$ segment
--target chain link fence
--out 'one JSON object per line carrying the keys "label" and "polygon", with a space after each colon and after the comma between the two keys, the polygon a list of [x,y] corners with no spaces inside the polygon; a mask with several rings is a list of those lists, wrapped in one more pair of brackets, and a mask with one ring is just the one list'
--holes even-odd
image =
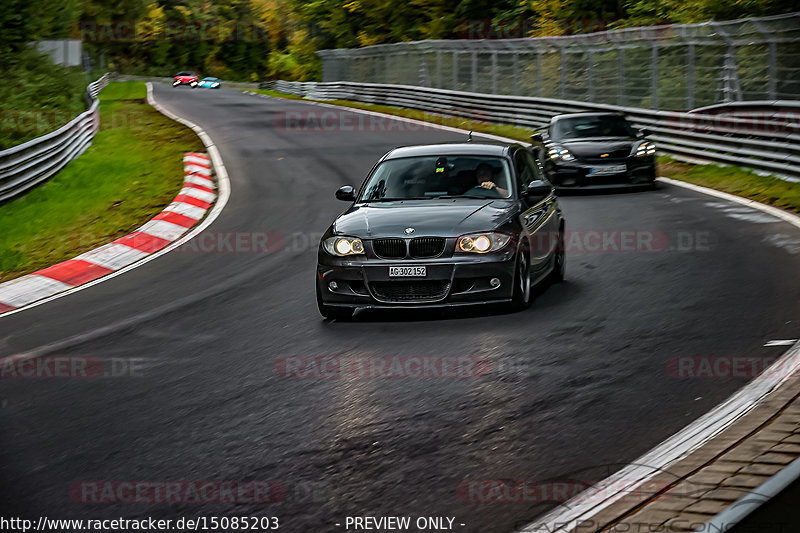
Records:
{"label": "chain link fence", "polygon": [[378,45],[355,49],[322,50],[323,81],[347,81],[407,85],[481,93],[553,98],[651,109],[684,110],[721,103],[750,100],[798,100],[800,96],[800,12],[786,15],[721,22],[632,28],[569,36],[486,40],[436,40]]}

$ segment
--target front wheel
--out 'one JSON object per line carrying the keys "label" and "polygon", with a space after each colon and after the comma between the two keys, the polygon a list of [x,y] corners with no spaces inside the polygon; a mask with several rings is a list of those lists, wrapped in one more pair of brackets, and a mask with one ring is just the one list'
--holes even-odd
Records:
{"label": "front wheel", "polygon": [[351,319],[353,315],[353,310],[349,308],[330,306],[323,303],[320,290],[318,283],[315,283],[316,287],[316,298],[319,312],[324,318],[334,320],[346,321]]}
{"label": "front wheel", "polygon": [[512,300],[512,304],[514,308],[521,310],[529,307],[531,303],[531,291],[530,270],[529,257],[528,253],[523,247],[518,251],[515,272],[514,290]]}

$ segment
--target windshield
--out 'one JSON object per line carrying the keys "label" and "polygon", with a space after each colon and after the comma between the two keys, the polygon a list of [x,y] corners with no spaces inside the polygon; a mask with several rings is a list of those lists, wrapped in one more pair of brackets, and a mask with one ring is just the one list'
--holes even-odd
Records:
{"label": "windshield", "polygon": [[505,159],[498,157],[464,156],[422,156],[388,160],[381,163],[370,176],[359,200],[364,202],[452,197],[483,198],[509,198],[511,194],[509,165]]}
{"label": "windshield", "polygon": [[186,71],[182,71],[178,73],[177,76],[194,76],[195,74],[194,72]]}
{"label": "windshield", "polygon": [[595,116],[585,116],[560,119],[554,122],[551,128],[550,137],[554,140],[559,141],[575,139],[605,137],[619,137],[632,138],[636,137],[636,132],[624,117],[617,115],[599,115]]}

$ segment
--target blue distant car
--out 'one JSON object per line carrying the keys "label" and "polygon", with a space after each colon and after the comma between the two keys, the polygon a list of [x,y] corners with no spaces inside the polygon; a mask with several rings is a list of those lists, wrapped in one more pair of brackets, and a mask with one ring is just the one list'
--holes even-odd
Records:
{"label": "blue distant car", "polygon": [[204,88],[219,89],[221,85],[221,80],[217,78],[213,77],[206,77],[198,82],[198,87]]}

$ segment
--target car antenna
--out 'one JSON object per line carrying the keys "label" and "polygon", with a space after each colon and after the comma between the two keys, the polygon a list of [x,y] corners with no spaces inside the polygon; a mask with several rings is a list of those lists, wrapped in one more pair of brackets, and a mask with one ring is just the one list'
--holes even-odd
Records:
{"label": "car antenna", "polygon": [[472,142],[472,136],[473,132],[469,130],[467,142]]}

